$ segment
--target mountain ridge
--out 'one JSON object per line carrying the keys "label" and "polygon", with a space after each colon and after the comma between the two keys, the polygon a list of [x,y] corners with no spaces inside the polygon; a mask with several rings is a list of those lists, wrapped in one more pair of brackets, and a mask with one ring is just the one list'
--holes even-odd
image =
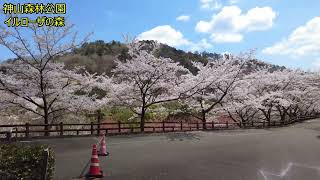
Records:
{"label": "mountain ridge", "polygon": [[[116,67],[116,62],[114,61],[118,59],[123,61],[131,57],[127,53],[128,49],[125,44],[118,41],[114,41],[106,42],[103,40],[95,40],[97,41],[88,42],[84,43],[81,47],[75,49],[71,52],[59,57],[58,58],[57,62],[63,62],[66,66],[66,68],[71,69],[80,66],[84,67],[90,73],[104,74],[111,75],[112,69]],[[165,58],[169,58],[183,66],[188,69],[193,73],[197,73],[197,68],[193,66],[192,62],[208,63],[209,59],[213,60],[218,59],[223,57],[223,55],[215,52],[205,52],[207,51],[199,52],[187,52],[170,46],[165,44],[160,44],[160,47],[156,55],[161,56]],[[249,72],[256,70],[253,68],[267,69],[271,72],[278,70],[286,69],[286,67],[272,64],[256,59],[252,59],[247,62],[247,67]],[[145,40],[143,41],[146,45],[154,43],[154,41]],[[6,61],[14,61],[14,59],[9,59]]]}

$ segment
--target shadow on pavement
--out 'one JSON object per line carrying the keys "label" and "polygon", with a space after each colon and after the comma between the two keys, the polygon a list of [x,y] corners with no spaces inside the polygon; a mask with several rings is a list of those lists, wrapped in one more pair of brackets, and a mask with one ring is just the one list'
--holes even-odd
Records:
{"label": "shadow on pavement", "polygon": [[171,133],[165,134],[166,138],[171,141],[177,141],[192,140],[200,140],[200,136],[201,137],[199,134],[187,132],[182,132],[184,133]]}

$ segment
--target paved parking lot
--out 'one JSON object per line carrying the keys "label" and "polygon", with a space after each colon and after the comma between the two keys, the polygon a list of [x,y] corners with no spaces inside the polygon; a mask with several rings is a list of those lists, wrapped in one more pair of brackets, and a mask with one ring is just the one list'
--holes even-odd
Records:
{"label": "paved parking lot", "polygon": [[[304,123],[294,125],[289,127],[270,129],[258,129],[226,131],[217,131],[157,134],[107,137],[107,148],[110,153],[110,157],[104,157],[100,158],[100,164],[102,169],[106,175],[104,179],[121,180],[237,180],[320,180],[320,120],[312,120]],[[55,149],[56,155],[56,166],[55,179],[60,180],[76,179],[81,173],[91,156],[91,148],[92,144],[97,142],[99,138],[91,137],[86,137],[82,138],[46,139],[32,141],[36,143],[48,144]]]}

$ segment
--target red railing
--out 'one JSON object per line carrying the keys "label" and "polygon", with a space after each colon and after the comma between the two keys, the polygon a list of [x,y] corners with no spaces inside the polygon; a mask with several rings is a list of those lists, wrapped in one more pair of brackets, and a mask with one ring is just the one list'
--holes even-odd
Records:
{"label": "red railing", "polygon": [[[103,133],[107,135],[128,134],[141,133],[140,123],[132,122],[128,122],[124,123],[120,122],[114,123],[92,123],[78,124],[62,123],[57,124],[33,124],[25,123],[27,124],[5,125],[0,125],[0,135],[3,139],[11,128],[12,130],[12,136],[21,138],[38,137],[43,137],[46,132],[50,132],[50,136],[77,136],[94,135],[98,135]],[[228,129],[251,128],[260,128],[279,127],[302,121],[309,119],[318,118],[313,116],[311,117],[303,117],[298,119],[282,122],[278,121],[264,122],[254,122],[254,121],[246,123],[234,123],[226,122],[224,123],[206,122],[205,125],[201,122],[195,122],[191,123],[185,122],[145,122],[144,133],[155,133],[187,131],[204,130],[224,130]],[[49,130],[44,130],[46,125]]]}

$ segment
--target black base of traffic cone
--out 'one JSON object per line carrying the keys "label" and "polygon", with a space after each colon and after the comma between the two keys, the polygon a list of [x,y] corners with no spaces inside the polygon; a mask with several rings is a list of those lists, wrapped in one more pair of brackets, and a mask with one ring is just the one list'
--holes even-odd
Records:
{"label": "black base of traffic cone", "polygon": [[103,172],[104,171],[100,171],[100,174],[98,175],[93,175],[87,174],[85,175],[86,179],[87,180],[89,180],[97,178],[103,178],[104,177]]}
{"label": "black base of traffic cone", "polygon": [[98,151],[98,156],[109,156],[109,152],[105,153],[107,154],[101,153]]}

